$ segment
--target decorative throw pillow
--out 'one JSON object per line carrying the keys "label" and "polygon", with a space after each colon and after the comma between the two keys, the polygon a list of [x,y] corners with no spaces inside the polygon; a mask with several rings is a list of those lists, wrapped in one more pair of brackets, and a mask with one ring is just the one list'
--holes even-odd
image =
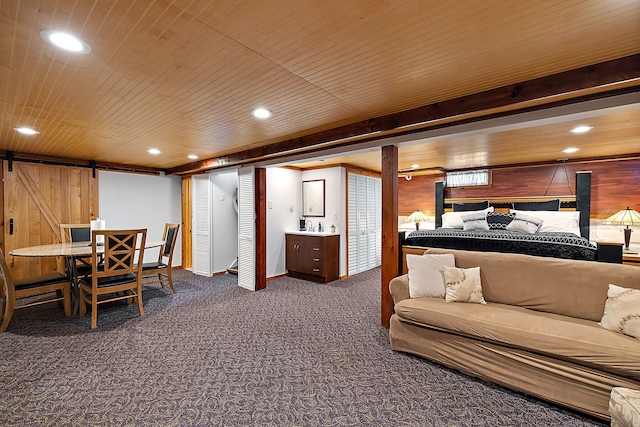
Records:
{"label": "decorative throw pillow", "polygon": [[489,229],[492,230],[504,230],[509,223],[511,223],[515,215],[516,214],[510,214],[499,212],[488,212],[486,217]]}
{"label": "decorative throw pillow", "polygon": [[476,211],[456,212],[447,212],[442,215],[442,228],[452,228],[463,229],[463,223],[462,216],[477,213],[481,213],[485,214],[488,212],[493,212],[494,208],[490,207],[483,210]]}
{"label": "decorative throw pillow", "polygon": [[634,337],[640,340],[640,289],[624,288],[613,284],[609,284],[606,303],[605,302],[604,314],[599,325],[606,329]]}
{"label": "decorative throw pillow", "polygon": [[469,268],[465,269],[445,266],[444,271],[446,290],[445,298],[446,302],[465,302],[486,304],[482,292],[480,273],[480,267]]}
{"label": "decorative throw pillow", "polygon": [[537,202],[516,202],[512,203],[513,209],[517,210],[536,211],[560,211],[560,202],[559,198],[554,200],[545,201]]}
{"label": "decorative throw pillow", "polygon": [[466,212],[479,210],[483,210],[489,207],[489,199],[481,202],[475,203],[452,203],[452,208],[453,212]]}
{"label": "decorative throw pillow", "polygon": [[406,259],[408,269],[409,281],[409,292],[411,298],[425,297],[442,298],[445,296],[445,285],[443,269],[445,266],[454,267],[455,263],[453,254],[426,254],[422,256],[419,255],[407,254]]}
{"label": "decorative throw pillow", "polygon": [[528,233],[533,234],[537,232],[543,222],[541,219],[536,217],[525,215],[517,211],[512,221],[505,227],[506,230],[515,231],[519,231]]}
{"label": "decorative throw pillow", "polygon": [[526,215],[531,215],[544,221],[543,222],[538,232],[562,232],[575,234],[581,236],[579,223],[580,219],[580,211],[568,211],[564,212],[548,211],[523,211],[511,210],[511,213],[521,212]]}
{"label": "decorative throw pillow", "polygon": [[486,213],[475,213],[462,216],[463,224],[463,231],[478,230],[489,230],[489,228],[486,217]]}

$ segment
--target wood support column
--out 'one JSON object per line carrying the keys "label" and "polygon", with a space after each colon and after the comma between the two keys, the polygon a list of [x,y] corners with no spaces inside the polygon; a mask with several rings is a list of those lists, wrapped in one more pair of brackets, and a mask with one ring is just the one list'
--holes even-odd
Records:
{"label": "wood support column", "polygon": [[390,318],[393,312],[393,301],[389,289],[389,282],[398,275],[399,265],[398,212],[398,150],[396,146],[391,145],[382,147],[382,261],[381,284],[381,325],[387,328],[390,326]]}
{"label": "wood support column", "polygon": [[255,168],[255,212],[256,216],[255,223],[255,278],[255,290],[261,290],[266,288],[266,216],[266,207],[267,203],[266,198],[266,168]]}

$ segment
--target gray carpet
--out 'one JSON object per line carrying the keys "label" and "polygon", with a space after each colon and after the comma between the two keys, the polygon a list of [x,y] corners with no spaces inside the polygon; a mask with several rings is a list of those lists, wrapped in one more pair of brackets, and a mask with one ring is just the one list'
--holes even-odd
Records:
{"label": "gray carpet", "polygon": [[206,279],[178,269],[175,274],[176,295],[158,285],[146,285],[144,293],[145,317],[138,317],[135,305],[128,307],[120,303],[100,309],[97,330],[90,330],[90,314],[83,318],[66,318],[54,304],[17,310],[7,332],[0,335],[0,426],[602,426],[606,423],[463,375],[419,358],[389,350],[388,331],[380,326],[380,269],[324,285],[288,278],[269,281],[266,290],[252,293],[236,286],[236,276],[225,275]]}

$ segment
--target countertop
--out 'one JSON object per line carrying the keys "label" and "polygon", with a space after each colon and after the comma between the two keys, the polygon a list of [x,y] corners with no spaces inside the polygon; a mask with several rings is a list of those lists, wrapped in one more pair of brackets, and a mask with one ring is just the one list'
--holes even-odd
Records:
{"label": "countertop", "polygon": [[332,236],[339,235],[339,233],[322,232],[318,232],[302,231],[295,230],[293,231],[285,231],[285,234],[305,235],[310,236]]}

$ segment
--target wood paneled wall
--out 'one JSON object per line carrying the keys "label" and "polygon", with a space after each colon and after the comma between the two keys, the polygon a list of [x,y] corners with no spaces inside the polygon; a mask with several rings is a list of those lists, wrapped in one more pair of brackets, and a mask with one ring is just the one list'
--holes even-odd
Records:
{"label": "wood paneled wall", "polygon": [[[592,171],[592,185],[591,214],[592,218],[604,218],[628,206],[640,211],[640,159],[624,159],[622,160],[582,162],[533,166],[516,166],[491,170],[491,186],[484,187],[447,188],[444,196],[448,198],[482,197],[525,196],[538,196],[542,195],[557,196],[575,194],[575,173],[579,171]],[[444,175],[426,175],[424,176],[414,176],[411,182],[399,177],[399,215],[407,215],[417,209],[428,214],[435,214],[434,202],[435,182],[444,179]]]}

